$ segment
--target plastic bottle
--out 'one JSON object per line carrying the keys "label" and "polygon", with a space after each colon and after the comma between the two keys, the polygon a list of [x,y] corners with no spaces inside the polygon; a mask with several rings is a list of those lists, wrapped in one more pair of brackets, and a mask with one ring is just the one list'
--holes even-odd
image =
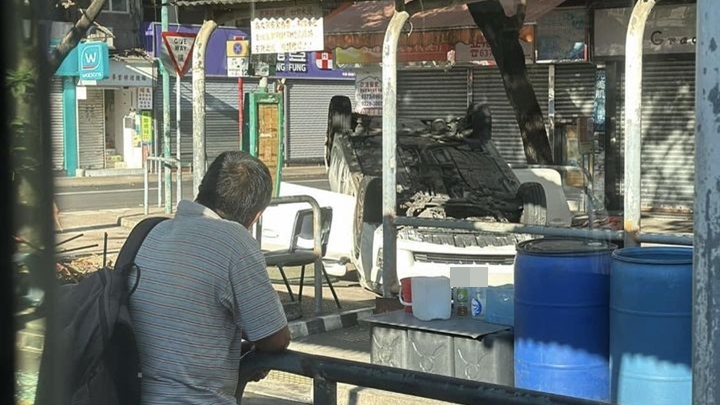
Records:
{"label": "plastic bottle", "polygon": [[488,287],[477,287],[472,289],[474,293],[471,299],[471,316],[474,318],[481,319],[485,317],[486,310],[487,306],[486,289]]}
{"label": "plastic bottle", "polygon": [[468,304],[468,288],[464,287],[456,287],[456,300],[455,304],[456,310],[456,316],[467,316],[469,311]]}

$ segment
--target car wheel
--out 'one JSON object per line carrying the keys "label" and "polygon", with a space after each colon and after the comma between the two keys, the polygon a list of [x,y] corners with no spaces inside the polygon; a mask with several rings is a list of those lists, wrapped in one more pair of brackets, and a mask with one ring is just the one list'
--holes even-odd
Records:
{"label": "car wheel", "polygon": [[523,207],[520,223],[528,225],[547,225],[547,201],[544,189],[540,183],[534,182],[523,183],[520,187],[517,193],[518,197],[522,202]]}

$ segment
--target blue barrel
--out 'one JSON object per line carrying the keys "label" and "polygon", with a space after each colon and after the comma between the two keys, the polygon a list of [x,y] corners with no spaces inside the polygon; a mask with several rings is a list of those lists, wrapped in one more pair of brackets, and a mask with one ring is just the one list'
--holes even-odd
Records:
{"label": "blue barrel", "polygon": [[515,342],[514,351],[515,387],[556,394],[608,402],[610,397],[609,376],[609,278],[612,251],[618,247],[606,242],[577,239],[546,239],[527,240],[518,245],[514,268],[515,282],[515,305],[514,320]]}
{"label": "blue barrel", "polygon": [[611,390],[613,402],[624,405],[646,404],[661,405],[690,405],[692,397],[692,368],[691,364],[692,342],[692,248],[674,247],[634,247],[616,250],[613,254],[611,270],[610,311]]}

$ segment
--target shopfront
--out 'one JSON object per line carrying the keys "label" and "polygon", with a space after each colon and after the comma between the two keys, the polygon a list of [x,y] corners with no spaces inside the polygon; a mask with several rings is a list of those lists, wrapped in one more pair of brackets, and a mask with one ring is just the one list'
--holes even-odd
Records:
{"label": "shopfront", "polygon": [[[694,199],[694,120],[696,17],[696,4],[679,5],[656,5],[647,20],[643,46],[642,121],[642,169],[641,204],[643,209],[673,212],[688,212],[692,210]],[[624,43],[632,8],[595,9],[595,32],[594,55],[596,62],[605,64],[607,73],[607,109],[608,191],[612,197],[615,207],[620,208],[623,200],[624,134]]]}
{"label": "shopfront", "polygon": [[[354,75],[338,69],[331,54],[322,52],[300,52],[277,55],[275,62],[275,74],[268,79],[271,85],[281,78],[285,79],[284,93],[285,101],[285,154],[284,161],[290,164],[304,162],[322,162],[329,101],[334,94],[352,95],[354,90]],[[236,150],[240,148],[240,139],[238,107],[241,94],[255,91],[259,81],[257,77],[242,78],[242,85],[238,78],[228,76],[227,61],[227,42],[240,37],[250,38],[247,33],[236,28],[218,27],[211,37],[206,54],[206,145],[207,157],[210,161],[225,150]],[[181,135],[180,148],[182,160],[188,163],[192,161],[192,75],[189,71],[181,80]],[[153,23],[146,26],[146,48],[149,54],[159,59],[162,55],[160,24]],[[176,83],[174,78],[171,82],[171,101],[170,105],[171,153],[176,155]],[[154,88],[153,102],[156,127],[162,133],[162,87]],[[170,31],[197,33],[200,27],[195,25],[170,25]]]}
{"label": "shopfront", "polygon": [[110,62],[108,78],[95,81],[79,80],[76,87],[77,109],[78,154],[78,167],[85,170],[102,169],[139,169],[143,167],[143,157],[151,153],[153,146],[153,133],[146,133],[152,129],[142,125],[143,118],[147,119],[152,109],[152,89],[156,84],[157,70],[152,61],[141,58],[112,58]]}

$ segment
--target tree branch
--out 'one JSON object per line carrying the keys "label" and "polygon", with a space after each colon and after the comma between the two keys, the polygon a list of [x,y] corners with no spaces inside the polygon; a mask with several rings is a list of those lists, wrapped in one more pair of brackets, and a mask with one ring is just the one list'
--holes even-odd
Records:
{"label": "tree branch", "polygon": [[89,7],[83,12],[81,17],[75,24],[73,28],[66,33],[57,47],[53,49],[52,53],[49,60],[49,70],[50,74],[54,74],[60,66],[71,50],[75,48],[93,24],[95,20],[101,12],[107,0],[93,0]]}

